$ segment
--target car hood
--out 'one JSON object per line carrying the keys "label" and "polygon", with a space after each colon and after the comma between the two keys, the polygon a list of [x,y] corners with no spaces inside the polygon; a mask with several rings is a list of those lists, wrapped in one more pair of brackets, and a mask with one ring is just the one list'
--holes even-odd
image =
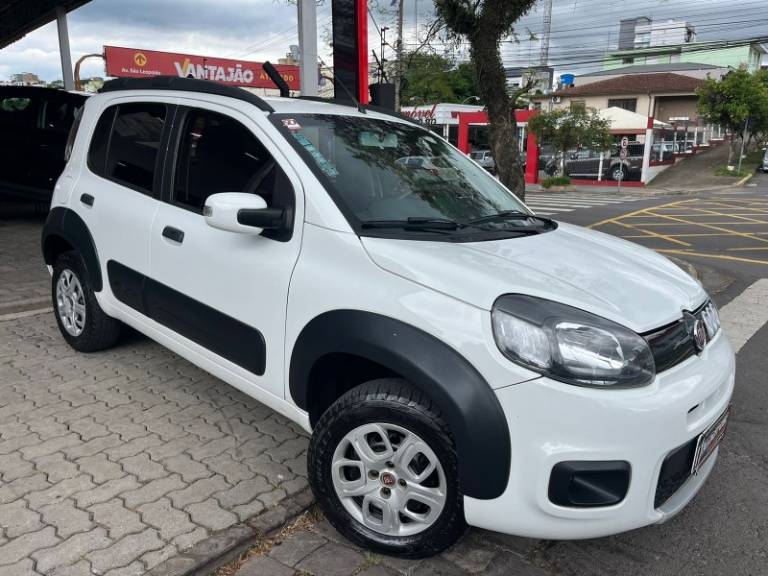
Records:
{"label": "car hood", "polygon": [[560,222],[556,230],[538,235],[495,241],[464,243],[400,240],[366,237],[362,238],[364,247],[374,262],[385,270],[488,311],[499,296],[511,293],[527,294],[564,303],[618,322],[638,332],[646,332],[679,319],[683,310],[693,310],[704,302],[707,295],[699,283],[666,258],[649,249],[602,233]]}

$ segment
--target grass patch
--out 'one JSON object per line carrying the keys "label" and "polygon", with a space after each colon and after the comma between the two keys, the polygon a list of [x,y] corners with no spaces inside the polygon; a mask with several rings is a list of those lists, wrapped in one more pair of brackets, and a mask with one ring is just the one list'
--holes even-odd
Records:
{"label": "grass patch", "polygon": [[762,160],[765,153],[763,150],[757,149],[746,154],[745,158],[742,159],[741,171],[736,169],[738,166],[738,158],[735,159],[734,164],[735,168],[732,170],[728,170],[727,166],[718,166],[713,173],[717,176],[740,178],[753,174],[762,163]]}
{"label": "grass patch", "polygon": [[553,186],[567,186],[571,184],[571,179],[567,176],[554,176],[545,178],[541,182],[541,186],[547,190]]}

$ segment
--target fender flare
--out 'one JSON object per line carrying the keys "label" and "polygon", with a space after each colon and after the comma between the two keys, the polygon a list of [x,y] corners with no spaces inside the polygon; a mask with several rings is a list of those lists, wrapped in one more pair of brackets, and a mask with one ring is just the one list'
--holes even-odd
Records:
{"label": "fender flare", "polygon": [[43,228],[41,242],[45,263],[51,267],[54,263],[54,244],[51,240],[57,236],[64,240],[80,253],[87,272],[95,292],[101,291],[103,286],[101,267],[94,241],[86,224],[76,212],[68,208],[56,207],[50,211]]}
{"label": "fender flare", "polygon": [[304,410],[308,410],[310,377],[314,364],[327,354],[344,353],[362,357],[386,367],[399,374],[437,403],[451,430],[457,449],[460,480],[464,495],[480,499],[492,499],[501,496],[508,483],[511,459],[511,442],[505,414],[493,390],[478,371],[458,352],[435,337],[409,324],[374,313],[352,310],[337,310],[320,314],[305,326],[294,345],[290,363],[289,383],[290,393],[295,403]]}

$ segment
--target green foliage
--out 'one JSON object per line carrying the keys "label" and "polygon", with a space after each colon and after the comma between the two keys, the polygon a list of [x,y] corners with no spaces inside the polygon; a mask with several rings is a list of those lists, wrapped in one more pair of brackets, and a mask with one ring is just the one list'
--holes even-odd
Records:
{"label": "green foliage", "polygon": [[543,188],[548,189],[554,186],[567,186],[571,184],[571,179],[567,176],[555,176],[544,178],[540,183]]}
{"label": "green foliage", "polygon": [[601,117],[595,109],[587,109],[580,107],[557,109],[550,112],[541,112],[530,119],[527,128],[534,134],[541,143],[548,143],[557,151],[560,158],[564,157],[567,151],[582,148],[587,148],[597,151],[610,149],[613,139],[610,133],[610,121]]}
{"label": "green foliage", "polygon": [[728,73],[721,80],[707,79],[698,92],[698,111],[711,124],[717,124],[742,137],[747,119],[749,119],[749,131],[755,133],[768,133],[768,72],[762,71],[751,73],[743,69],[738,69]]}
{"label": "green foliage", "polygon": [[469,64],[465,63],[455,66],[451,60],[440,55],[428,53],[413,53],[404,56],[404,67],[403,82],[400,94],[400,102],[402,106],[428,104],[443,102],[460,103],[472,96],[478,96],[473,67]]}

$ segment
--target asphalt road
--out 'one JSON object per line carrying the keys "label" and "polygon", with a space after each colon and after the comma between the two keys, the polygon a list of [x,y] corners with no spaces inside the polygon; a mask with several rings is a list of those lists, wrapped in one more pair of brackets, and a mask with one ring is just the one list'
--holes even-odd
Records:
{"label": "asphalt road", "polygon": [[[709,481],[688,508],[668,523],[608,538],[571,542],[548,542],[508,539],[511,544],[548,573],[566,576],[617,575],[646,576],[747,576],[768,575],[768,381],[768,324],[763,324],[737,353],[737,379],[728,433],[721,447],[719,461]],[[768,274],[768,175],[760,174],[745,188],[688,196],[666,196],[641,201],[575,210],[557,217],[561,220],[588,226],[637,242],[691,263],[699,270],[702,281],[721,309],[735,301],[736,322],[749,321],[753,315],[762,323],[768,304],[768,295],[759,296],[752,307],[738,308],[749,287],[766,289]]]}

